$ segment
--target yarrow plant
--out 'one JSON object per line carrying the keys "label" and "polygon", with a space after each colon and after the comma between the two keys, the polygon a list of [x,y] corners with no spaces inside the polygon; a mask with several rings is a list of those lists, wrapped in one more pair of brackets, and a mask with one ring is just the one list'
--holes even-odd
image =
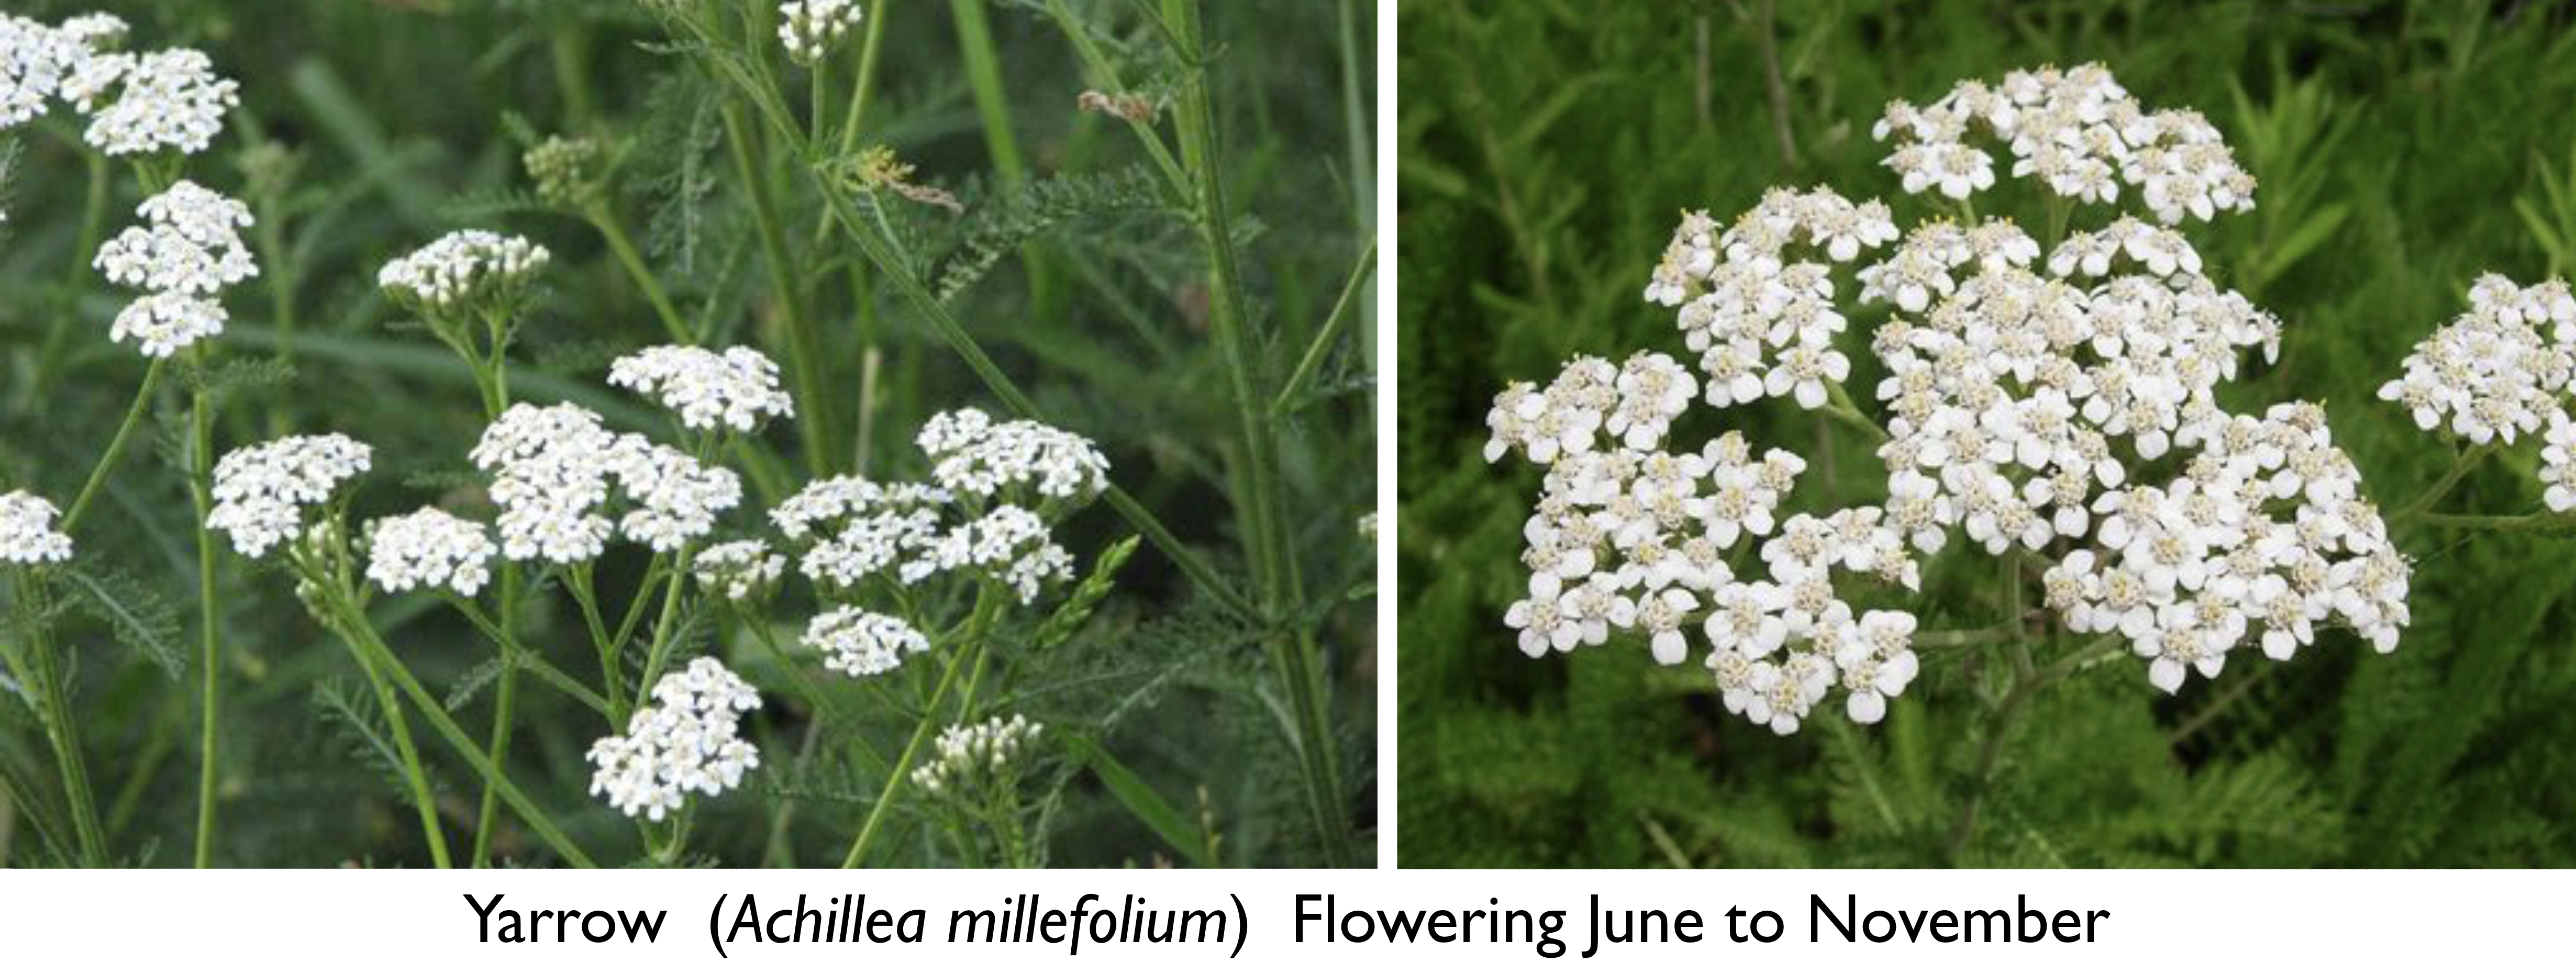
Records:
{"label": "yarrow plant", "polygon": [[[1785,735],[1837,694],[1850,720],[1873,723],[1914,683],[1932,648],[2003,642],[2019,659],[2005,706],[2123,646],[2144,662],[2149,683],[2169,694],[2250,646],[2283,661],[2336,625],[2390,651],[2407,623],[2408,568],[2317,405],[2295,402],[2235,413],[2215,396],[2248,354],[2277,355],[2280,321],[2209,277],[2181,225],[2252,208],[2255,184],[2212,125],[2191,111],[2146,109],[2100,66],[2010,73],[2000,84],[1964,83],[1928,106],[1894,103],[1874,129],[1905,192],[1937,199],[1935,213],[1902,230],[1889,204],[1853,201],[1831,189],[1773,190],[1731,222],[1688,213],[1644,290],[1648,302],[1673,311],[1694,364],[1646,350],[1619,362],[1581,355],[1548,384],[1513,383],[1493,402],[1488,460],[1515,453],[1546,469],[1539,501],[1524,530],[1528,591],[1505,615],[1529,654],[1570,651],[1631,634],[1668,666],[1699,653],[1726,708]],[[1779,398],[1829,417],[1868,441],[1887,471],[1877,503],[1795,511],[1796,498],[1844,494],[1840,485],[1810,486],[1808,459],[1729,430],[1692,445],[1692,402],[1739,410]],[[1977,553],[2001,562],[1993,625],[1934,633],[1921,627],[1923,578]],[[1975,200],[1998,185],[1998,157],[2040,190],[2049,225],[2036,237],[2007,216],[1979,217]],[[1875,415],[1847,392],[1856,366],[1838,341],[1854,319],[1869,320]],[[2031,656],[2052,630],[2099,636],[2039,669]]]}
{"label": "yarrow plant", "polygon": [[[277,853],[391,865],[796,863],[823,850],[845,864],[1047,862],[1047,815],[1072,802],[1139,820],[1085,860],[1178,854],[1192,864],[1346,862],[1364,830],[1333,687],[1361,671],[1333,657],[1368,605],[1347,537],[1309,539],[1287,512],[1309,492],[1337,519],[1353,514],[1364,478],[1310,476],[1366,438],[1365,232],[1334,220],[1263,259],[1350,244],[1359,259],[1332,313],[1303,334],[1274,321],[1254,340],[1250,307],[1317,278],[1240,279],[1260,199],[1227,193],[1212,59],[1195,4],[1026,6],[1060,32],[1073,57],[1006,57],[979,4],[952,12],[979,123],[997,139],[988,175],[915,151],[896,61],[941,63],[951,52],[885,44],[887,5],[831,0],[739,4],[644,0],[548,17],[550,71],[518,71],[531,48],[492,46],[495,85],[442,94],[365,75],[393,63],[437,72],[459,52],[370,22],[340,75],[229,78],[231,33],[203,51],[168,47],[106,14],[43,21],[0,13],[0,199],[74,217],[24,236],[63,254],[57,280],[24,281],[33,260],[0,262],[12,332],[9,396],[44,443],[11,453],[0,529],[0,864],[271,863]],[[1009,136],[1015,112],[1080,122],[1078,91],[1129,104],[1121,145],[1075,164],[1028,166]],[[1105,355],[989,355],[959,317],[1016,316],[1028,351],[1076,336]],[[1211,298],[1202,311],[1131,299],[1131,267],[1183,268]],[[326,833],[255,814],[292,775],[349,829]],[[1129,414],[1159,417],[1124,440],[1157,451],[1122,490],[1095,428]],[[1248,827],[1241,852],[1218,856],[1221,819],[1275,816],[1274,786],[1289,782],[1305,828]],[[1227,801],[1182,830],[1157,791],[1213,775]],[[1144,599],[1110,602],[1126,560],[1150,543],[1171,581]],[[416,11],[284,20],[276,44]],[[1174,381],[1137,384],[1091,367],[1150,351]],[[1177,717],[1171,689],[1212,732],[1177,740],[1125,722]],[[170,830],[174,770],[194,772],[193,843]],[[96,462],[64,474],[68,442],[106,412]],[[999,734],[1001,758],[958,764],[964,728]],[[354,131],[457,150],[376,156]],[[1223,765],[1200,759],[1273,733],[1288,745]],[[145,722],[83,744],[82,714]],[[955,803],[1007,774],[1011,799],[971,810]],[[95,794],[87,761],[114,751],[113,794]],[[122,413],[95,408],[104,381],[133,397]],[[1152,785],[1120,757],[1153,747]],[[143,672],[188,682],[170,704]],[[1097,335],[1114,311],[1138,330]]]}

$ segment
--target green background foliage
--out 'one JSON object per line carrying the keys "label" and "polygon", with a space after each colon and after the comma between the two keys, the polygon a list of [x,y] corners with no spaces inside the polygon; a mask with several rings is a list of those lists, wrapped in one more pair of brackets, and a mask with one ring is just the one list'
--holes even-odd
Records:
{"label": "green background foliage", "polygon": [[[2261,182],[2254,212],[2185,227],[2218,279],[2284,319],[2285,350],[2220,391],[2232,407],[2301,398],[2322,402],[2370,497],[2394,511],[2450,465],[2451,448],[2372,395],[2412,343],[2464,309],[2467,284],[2488,268],[2530,283],[2576,266],[2576,39],[2567,5],[2546,3],[1781,2],[1765,44],[1765,1],[1419,3],[1400,4],[1400,332],[1400,863],[1409,866],[1912,866],[1919,865],[2520,866],[2576,863],[2576,676],[2566,533],[2490,535],[2412,525],[2396,541],[2414,559],[2413,626],[2390,657],[2335,632],[2284,665],[2244,650],[2222,676],[2164,698],[2126,655],[2043,692],[2008,735],[1980,829],[1953,846],[1985,727],[1958,649],[1928,653],[1924,676],[1875,728],[1850,725],[1835,708],[1789,739],[1723,713],[1696,664],[1662,671],[1633,643],[1528,661],[1500,619],[1521,584],[1519,532],[1540,478],[1526,463],[1481,463],[1485,408],[1507,379],[1546,380],[1569,353],[1682,352],[1670,315],[1638,297],[1682,210],[1706,208],[1724,222],[1773,185],[1830,184],[1853,198],[1886,197],[1906,226],[1929,210],[1902,195],[1867,130],[1890,98],[1929,102],[1963,79],[1997,80],[2010,69],[2102,60],[2143,103],[2204,111]],[[2540,509],[2529,441],[2475,472],[2441,509],[2516,514]],[[1723,413],[1757,442],[1816,451],[1822,422],[1779,403]],[[1820,464],[1860,471],[1843,503],[1878,498],[1876,461],[1845,436]],[[1949,601],[1925,625],[1974,624],[1993,609]],[[1863,390],[1876,379],[1859,328],[1845,336]]]}
{"label": "green background foliage", "polygon": [[[609,201],[706,345],[755,344],[791,368],[781,302],[722,134],[720,83],[681,58],[637,0],[11,0],[10,12],[48,20],[101,8],[133,22],[129,47],[197,46],[242,87],[242,108],[189,176],[254,204],[262,276],[231,290],[222,348],[226,389],[218,450],[290,432],[344,431],[378,448],[358,519],[439,503],[484,514],[466,454],[483,423],[470,372],[377,291],[377,268],[449,230],[476,226],[531,236],[556,254],[514,352],[513,389],[527,400],[583,402],[621,429],[663,431],[662,418],[603,381],[610,358],[668,338],[644,296],[580,216],[538,200],[519,159],[533,138],[562,132],[608,139],[622,152]],[[862,144],[887,144],[966,212],[904,205],[885,214],[947,306],[1056,424],[1099,440],[1121,484],[1239,589],[1251,572],[1238,524],[1247,486],[1230,476],[1244,440],[1210,324],[1207,266],[1185,202],[1157,191],[1146,155],[1118,121],[1075,109],[1090,80],[1042,3],[871,1],[886,34]],[[1374,323],[1364,319],[1327,344],[1301,394],[1271,417],[1289,546],[1309,592],[1269,632],[1231,620],[1150,543],[1137,550],[1089,621],[1069,631],[1042,630],[1043,610],[1009,634],[1015,708],[1069,736],[1032,771],[1054,865],[1320,865],[1328,828],[1365,863],[1374,827],[1373,559],[1352,525],[1374,500]],[[1257,388],[1278,391],[1317,335],[1371,237],[1372,3],[1204,4]],[[186,864],[194,834],[197,756],[195,554],[182,465],[188,383],[172,383],[79,539],[78,588],[56,627],[76,661],[75,702],[116,858],[125,864]],[[226,554],[215,581],[226,640],[220,865],[425,864],[376,708],[347,653],[305,616],[286,573]],[[49,122],[0,136],[0,483],[68,503],[137,387],[142,358],[106,336],[123,291],[67,287],[87,187],[74,113],[59,107]],[[817,223],[829,220],[797,159],[771,171],[820,329],[819,368],[836,467],[890,480],[927,474],[911,435],[931,413],[968,405],[1008,413],[918,314]],[[712,615],[689,620],[689,653],[719,653],[764,690],[769,705],[747,728],[767,759],[745,791],[703,801],[691,853],[727,865],[835,863],[884,781],[826,734],[775,664]],[[555,693],[526,689],[510,774],[605,863],[636,854],[635,829],[586,789],[599,720]],[[375,620],[393,646],[477,733],[490,719],[491,647],[434,599],[379,599]],[[53,863],[62,824],[43,735],[12,685],[1,701],[0,819],[0,863]],[[1302,629],[1321,644],[1328,749],[1339,753],[1343,790],[1310,809],[1265,640]],[[1071,2],[1136,92],[1169,108],[1186,72],[1134,4]],[[747,497],[721,534],[739,534],[818,465],[795,423],[776,422],[758,446],[781,477],[745,476]],[[579,616],[559,593],[537,598],[525,640],[568,672],[595,673]],[[480,780],[425,731],[421,741],[452,837],[471,829]],[[848,679],[816,671],[884,753],[900,749],[914,721]],[[957,865],[944,840],[907,806],[896,817],[885,863]],[[1137,531],[1098,504],[1058,532],[1081,566]],[[603,592],[633,591],[643,553],[621,545],[599,569]],[[515,823],[495,840],[501,861],[548,865],[548,852]],[[121,164],[107,206],[109,232],[128,224],[139,193]],[[62,313],[73,315],[58,368],[44,367],[46,337]],[[854,32],[832,66],[837,86],[855,77],[862,44]],[[790,603],[770,622],[792,643],[812,606]],[[764,51],[801,98],[805,76]],[[965,39],[969,13],[990,32],[989,46]]]}

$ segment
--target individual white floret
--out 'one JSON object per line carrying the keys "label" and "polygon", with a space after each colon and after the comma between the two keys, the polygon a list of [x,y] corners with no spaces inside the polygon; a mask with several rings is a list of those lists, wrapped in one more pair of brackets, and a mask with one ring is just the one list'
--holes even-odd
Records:
{"label": "individual white floret", "polygon": [[328,502],[336,488],[370,468],[372,450],[367,445],[338,434],[290,436],[259,445],[237,449],[223,457],[214,467],[212,494],[215,504],[208,516],[207,526],[230,536],[237,551],[255,559],[302,530],[305,509]]}
{"label": "individual white floret", "polygon": [[900,666],[908,657],[929,651],[929,639],[911,624],[899,618],[843,606],[826,612],[810,620],[804,639],[806,645],[822,653],[825,666],[853,677],[866,677],[888,672]]}
{"label": "individual white floret", "polygon": [[448,589],[465,598],[473,598],[490,579],[488,564],[498,551],[486,527],[430,506],[412,514],[377,519],[369,525],[367,577],[387,592],[404,592],[415,588]]}
{"label": "individual white floret", "polygon": [[724,427],[740,432],[753,431],[767,418],[793,416],[793,401],[779,386],[777,365],[759,351],[746,347],[729,348],[720,353],[688,346],[657,346],[617,359],[609,373],[609,383],[649,396],[679,415],[685,427],[702,430]]}
{"label": "individual white floret", "polygon": [[21,566],[54,564],[68,560],[74,551],[71,539],[54,527],[60,512],[51,502],[23,490],[16,490],[0,496],[0,562]]}

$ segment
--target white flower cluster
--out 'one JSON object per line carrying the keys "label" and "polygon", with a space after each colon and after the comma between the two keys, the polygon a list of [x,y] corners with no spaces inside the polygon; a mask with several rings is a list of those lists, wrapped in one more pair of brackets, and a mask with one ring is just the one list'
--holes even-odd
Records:
{"label": "white flower cluster", "polygon": [[485,430],[469,459],[494,477],[491,497],[503,510],[497,522],[503,555],[511,560],[571,564],[597,558],[611,535],[612,523],[603,510],[614,486],[629,502],[629,510],[613,525],[621,535],[660,552],[673,552],[712,531],[717,517],[741,501],[740,478],[730,469],[702,464],[688,454],[633,435],[609,432],[595,413],[573,404],[546,406],[515,404]]}
{"label": "white flower cluster", "polygon": [[372,449],[365,444],[339,434],[288,436],[255,446],[237,449],[224,456],[214,468],[212,496],[216,504],[208,514],[207,527],[229,535],[236,550],[246,557],[259,558],[276,545],[296,536],[303,528],[304,509],[327,502],[340,485],[370,469]]}
{"label": "white flower cluster", "polygon": [[974,725],[952,725],[944,729],[936,743],[937,752],[930,761],[912,772],[912,783],[927,796],[939,799],[956,790],[976,788],[1003,775],[1024,747],[1043,733],[1044,725],[1028,721],[1023,715],[1015,714],[1006,719],[997,716]]}
{"label": "white flower cluster", "polygon": [[426,507],[414,513],[378,519],[368,527],[368,578],[388,592],[404,592],[416,588],[447,588],[468,599],[476,595],[490,578],[488,564],[497,551],[487,528],[434,507]]}
{"label": "white flower cluster", "polygon": [[898,585],[913,585],[942,572],[971,571],[997,579],[1012,588],[1024,604],[1035,601],[1047,584],[1067,580],[1073,575],[1071,555],[1054,542],[1047,521],[1029,509],[1003,504],[949,527],[942,516],[959,499],[947,490],[918,484],[880,485],[857,477],[838,477],[814,482],[773,509],[771,519],[790,540],[813,539],[799,560],[799,570],[818,586],[845,593],[879,577]]}
{"label": "white flower cluster", "polygon": [[94,14],[69,19],[58,27],[14,15],[0,14],[0,131],[24,124],[46,113],[49,101],[61,93],[63,85],[101,50],[119,40],[127,29],[123,21],[110,15]]}
{"label": "white flower cluster", "polygon": [[2140,486],[2104,493],[2093,506],[2103,516],[2090,546],[2075,548],[2045,574],[2045,600],[2074,632],[2118,632],[2149,665],[2150,682],[2169,693],[2177,690],[2191,670],[2216,677],[2230,651],[2255,636],[2269,658],[2286,661],[2329,620],[2341,620],[2383,652],[2392,651],[2410,617],[2406,602],[2411,568],[2391,545],[2378,510],[2359,494],[2359,471],[2331,441],[2322,408],[2295,401],[2273,406],[2261,417],[2229,416],[2207,437],[2180,477],[2161,487]]}
{"label": "white flower cluster", "polygon": [[929,651],[929,639],[903,619],[842,606],[812,618],[803,641],[824,655],[825,666],[853,677],[873,676],[896,669],[909,656]]}
{"label": "white flower cluster", "polygon": [[2526,289],[2499,275],[2483,275],[2469,291],[2470,310],[2419,343],[2403,361],[2404,375],[2379,387],[2379,398],[2406,406],[2418,427],[2430,431],[2448,423],[2449,432],[2483,445],[2499,438],[2508,444],[2547,425],[2554,432],[2570,424],[2565,404],[2576,391],[2576,299],[2565,282],[2552,280]]}
{"label": "white flower cluster", "polygon": [[1106,487],[1108,462],[1088,438],[1026,419],[995,423],[981,410],[965,408],[932,416],[917,436],[916,443],[932,460],[934,481],[959,496],[1004,498],[1016,496],[1013,489],[1026,486],[1042,499],[1085,501]]}
{"label": "white flower cluster", "polygon": [[140,204],[138,214],[146,223],[126,229],[100,247],[93,263],[107,281],[148,292],[121,311],[110,327],[112,340],[136,342],[147,357],[162,358],[222,331],[228,316],[217,299],[222,289],[258,274],[251,251],[238,234],[254,222],[247,206],[184,179]]}
{"label": "white flower cluster", "polygon": [[[2008,220],[1931,221],[1900,235],[1886,207],[1819,190],[1774,190],[1730,225],[1686,214],[1644,292],[1647,301],[1674,309],[1699,372],[1647,351],[1619,364],[1578,356],[1545,388],[1514,382],[1493,403],[1488,460],[1516,451],[1548,468],[1537,510],[1524,529],[1530,593],[1505,614],[1528,654],[1605,643],[1613,630],[1636,632],[1667,665],[1689,655],[1688,625],[1700,625],[1727,708],[1787,734],[1837,686],[1854,721],[1876,721],[1917,672],[1911,614],[1857,609],[1835,591],[1835,571],[1907,590],[1920,587],[1917,555],[1938,552],[1955,528],[1988,553],[2066,554],[2046,576],[2047,601],[2079,632],[2118,632],[2149,660],[2151,681],[2170,692],[2188,667],[2213,673],[2226,652],[2252,636],[2281,658],[2336,619],[2388,650],[2406,622],[2407,569],[2316,406],[2289,403],[2252,418],[2222,410],[2214,393],[2249,348],[2276,355],[2280,322],[2202,275],[2200,256],[2173,230],[2127,217],[2067,236],[2043,262],[2041,245]],[[1933,185],[1962,198],[1993,183],[1984,154],[1957,141],[1973,121],[2013,143],[2018,175],[2054,180],[2091,163],[2132,182],[2165,220],[2251,206],[2251,183],[2207,124],[2188,112],[2146,115],[2097,67],[2014,75],[1999,92],[1968,84],[1927,110],[1896,105],[1885,125],[1912,140],[1899,153],[1912,192]],[[1872,426],[1841,391],[1852,365],[1832,344],[1845,327],[1837,268],[1853,264],[1858,301],[1893,306],[1870,346],[1888,373],[1875,389],[1888,414],[1878,455],[1888,464],[1887,500],[1822,516],[1776,512],[1805,463],[1786,451],[1754,452],[1731,431],[1691,452],[1667,452],[1663,443],[1694,397],[1722,407],[1782,397]],[[2131,486],[2132,477],[2181,446],[2180,475],[2159,486]],[[1739,543],[1757,535],[1761,576],[1737,578]]]}
{"label": "white flower cluster", "polygon": [[1920,108],[1902,101],[1892,103],[1872,130],[1875,139],[1895,142],[1885,164],[1899,174],[1907,193],[1935,190],[1955,200],[1995,185],[1994,156],[1967,141],[1978,128],[2004,144],[2014,159],[2012,176],[2033,176],[2058,195],[2089,203],[2115,204],[2123,184],[2137,188],[2145,207],[2166,224],[2180,223],[2186,215],[2209,221],[2220,210],[2250,210],[2256,180],[2238,164],[2219,130],[2196,111],[2183,110],[2146,111],[2102,65],[2090,64],[2066,70],[2015,71],[1998,86],[1964,81],[1936,102]]}
{"label": "white flower cluster", "polygon": [[92,118],[83,138],[92,146],[112,156],[122,156],[174,151],[191,155],[204,151],[222,130],[224,115],[239,103],[239,84],[216,73],[210,57],[193,49],[175,48],[137,54],[119,52],[92,55],[64,80],[59,92]]}
{"label": "white flower cluster", "polygon": [[[1808,240],[1836,262],[1845,262],[1898,237],[1888,208],[1875,200],[1856,205],[1826,189],[1808,193],[1774,189],[1756,209],[1722,232],[1705,214],[1687,214],[1645,290],[1648,301],[1678,309],[1687,347],[1700,354],[1707,402],[1722,407],[1767,397],[1792,396],[1804,409],[1825,404],[1828,384],[1847,379],[1851,362],[1831,344],[1847,323],[1834,307],[1835,286],[1829,265],[1814,263],[1783,264],[1777,256],[1794,239]],[[1694,389],[1690,375],[1659,355],[1652,370],[1620,377],[1620,384],[1645,387],[1621,407],[1648,422],[1648,438],[1686,405]]]}
{"label": "white flower cluster", "polygon": [[388,263],[379,271],[378,285],[394,298],[430,315],[450,315],[478,308],[505,307],[514,302],[551,257],[547,249],[526,239],[482,230],[454,231],[405,256]]}
{"label": "white flower cluster", "polygon": [[792,60],[800,64],[811,64],[823,57],[863,19],[864,11],[858,0],[783,0],[779,7],[778,37]]}
{"label": "white flower cluster", "polygon": [[757,540],[738,540],[709,546],[696,554],[692,561],[697,580],[704,589],[720,594],[726,600],[739,603],[759,601],[784,575],[786,559],[772,550],[767,543]]}
{"label": "white flower cluster", "polygon": [[[1807,465],[1793,453],[1773,448],[1757,459],[1741,434],[1730,431],[1688,453],[1665,452],[1668,427],[1692,399],[1694,379],[1659,353],[1638,353],[1622,368],[1596,358],[1575,358],[1543,391],[1518,382],[1496,399],[1487,454],[1492,459],[1516,448],[1548,469],[1537,510],[1524,526],[1528,594],[1506,610],[1523,651],[1533,656],[1605,643],[1613,630],[1637,633],[1660,664],[1675,665],[1689,657],[1689,629],[1700,628],[1712,649],[1707,659],[1731,711],[1789,734],[1839,681],[1848,692],[1847,710],[1855,720],[1875,721],[1915,674],[1912,615],[1888,611],[1856,612],[1833,588],[1834,572],[1862,573],[1909,588],[1919,584],[1919,567],[1879,507],[1851,508],[1821,519],[1803,513],[1778,521],[1777,508]],[[1739,580],[1728,559],[1741,541],[1762,536],[1763,575]],[[1615,425],[1617,440],[1598,442]]]}
{"label": "white flower cluster", "polygon": [[667,409],[679,414],[684,427],[701,430],[723,427],[746,433],[756,428],[767,417],[788,417],[794,414],[793,402],[779,386],[777,365],[765,355],[749,347],[732,347],[720,353],[688,346],[656,346],[615,360],[609,373],[609,383],[654,398]]}
{"label": "white flower cluster", "polygon": [[638,709],[629,719],[625,735],[598,739],[587,753],[595,768],[590,790],[630,817],[640,816],[657,823],[681,807],[691,793],[713,797],[738,786],[747,772],[760,766],[758,749],[740,737],[740,717],[762,705],[754,688],[713,659],[701,657],[681,671],[662,676],[652,689],[653,704]]}
{"label": "white flower cluster", "polygon": [[0,496],[0,562],[23,566],[61,563],[72,556],[72,539],[55,529],[54,522],[61,512],[51,502],[19,489]]}

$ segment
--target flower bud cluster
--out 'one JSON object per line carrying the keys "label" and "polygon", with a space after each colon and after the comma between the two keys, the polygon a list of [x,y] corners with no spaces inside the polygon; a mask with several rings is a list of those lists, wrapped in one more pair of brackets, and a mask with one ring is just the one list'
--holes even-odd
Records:
{"label": "flower bud cluster", "polygon": [[537,273],[551,260],[547,249],[524,238],[473,229],[452,232],[405,256],[388,263],[380,270],[378,284],[395,300],[423,314],[442,317],[514,308]]}
{"label": "flower bud cluster", "polygon": [[911,774],[913,785],[931,798],[944,798],[971,793],[996,784],[1011,773],[1016,759],[1023,748],[1043,733],[1044,725],[1028,721],[1024,715],[1015,714],[1006,719],[997,716],[973,725],[952,725],[943,730],[936,743],[937,754]]}

